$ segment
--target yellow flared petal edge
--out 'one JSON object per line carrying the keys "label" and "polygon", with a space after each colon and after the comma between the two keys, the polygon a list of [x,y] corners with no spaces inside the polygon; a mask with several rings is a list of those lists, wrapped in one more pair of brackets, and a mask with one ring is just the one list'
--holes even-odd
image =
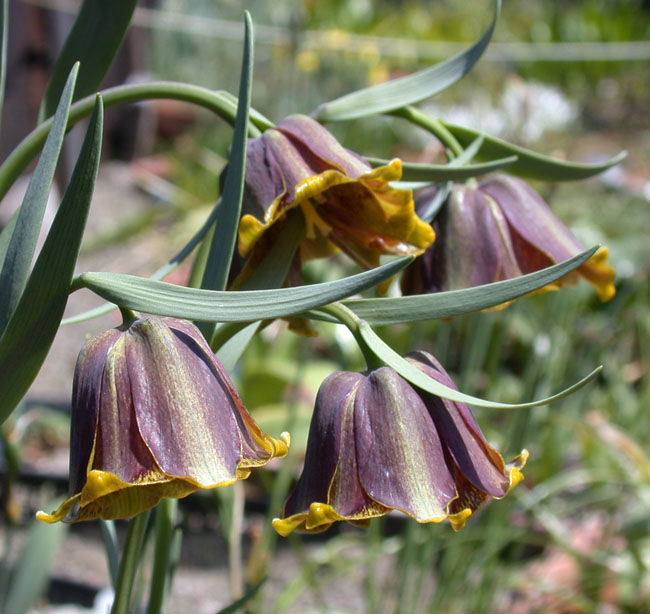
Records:
{"label": "yellow flared petal edge", "polygon": [[242,458],[236,469],[233,477],[214,484],[204,485],[189,477],[167,475],[156,469],[133,483],[127,483],[112,473],[98,470],[91,470],[88,474],[86,483],[81,491],[63,502],[56,511],[51,514],[41,511],[37,512],[36,517],[40,520],[49,523],[60,521],[69,523],[98,518],[106,520],[131,517],[154,506],[163,498],[182,498],[196,491],[228,486],[239,480],[249,478],[251,468],[265,465],[271,458],[286,456],[290,442],[290,435],[283,432],[278,440],[267,435],[259,442],[270,455],[264,459]]}
{"label": "yellow flared petal edge", "polygon": [[346,521],[358,526],[366,526],[370,519],[380,517],[388,513],[390,509],[383,506],[366,510],[353,516],[346,517],[341,515],[329,504],[317,502],[313,502],[310,506],[308,511],[294,514],[286,518],[273,518],[272,525],[277,533],[284,537],[288,536],[292,531],[297,530],[301,532],[314,534],[326,531],[335,521]]}
{"label": "yellow flared petal edge", "polygon": [[578,268],[578,273],[593,285],[598,293],[601,301],[606,302],[615,296],[616,290],[614,283],[615,275],[615,269],[608,264],[609,251],[607,247],[600,247],[593,256]]}

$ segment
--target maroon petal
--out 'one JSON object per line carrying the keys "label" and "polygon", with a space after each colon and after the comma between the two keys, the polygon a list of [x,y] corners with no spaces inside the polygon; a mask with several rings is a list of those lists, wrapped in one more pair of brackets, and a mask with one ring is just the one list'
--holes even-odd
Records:
{"label": "maroon petal", "polygon": [[[303,471],[295,489],[287,501],[284,512],[285,517],[307,511],[312,503],[317,502],[331,505],[337,513],[343,516],[353,515],[369,503],[360,487],[356,470],[352,474],[339,464],[350,465],[341,456],[354,458],[354,449],[349,450],[343,446],[350,444],[349,438],[344,434],[344,430],[351,429],[350,417],[353,413],[354,396],[363,377],[360,373],[344,372],[337,372],[332,374],[322,383],[318,393],[310,427],[306,456]],[[331,487],[334,478],[338,476],[338,486],[334,488],[336,501],[330,499]]]}
{"label": "maroon petal", "polygon": [[356,179],[371,170],[371,166],[359,156],[343,147],[331,133],[316,121],[306,115],[291,115],[279,123],[276,128],[290,137],[294,142],[298,141],[307,149],[324,161],[327,167],[336,167],[347,176]]}
{"label": "maroon petal", "polygon": [[223,382],[216,378],[212,368],[194,348],[178,336],[160,318],[143,318],[132,325],[128,332],[127,357],[134,407],[141,435],[163,472],[172,476],[189,477],[204,487],[232,481],[237,467],[242,458],[242,447],[239,429],[235,420],[233,403]]}
{"label": "maroon petal", "polygon": [[[496,497],[504,496],[509,489],[509,478],[505,472],[505,465],[499,453],[488,444],[470,410],[465,404],[453,402],[430,394],[422,390],[418,390],[419,395],[426,405],[444,445],[448,450],[455,463],[468,481],[476,487]],[[456,386],[437,360],[426,352],[413,352],[406,357],[411,363],[432,378],[450,388],[457,390]]]}
{"label": "maroon petal", "polygon": [[71,416],[69,492],[71,496],[81,491],[86,481],[88,466],[94,443],[101,396],[102,382],[102,377],[107,356],[114,343],[123,334],[118,330],[112,329],[91,338],[82,349],[77,360],[74,377]]}
{"label": "maroon petal", "polygon": [[544,266],[570,258],[584,250],[581,244],[569,229],[559,220],[540,196],[525,182],[517,178],[504,175],[498,175],[480,184],[480,189],[491,196],[503,212],[515,234],[519,235],[529,246],[519,241],[517,247],[520,264],[526,273],[542,268],[535,261],[535,257],[531,252],[538,249],[549,259]]}
{"label": "maroon petal", "polygon": [[126,359],[126,333],[122,333],[109,352],[103,374],[97,432],[95,440],[95,453],[91,468],[112,473],[125,482],[135,482],[150,472],[157,469],[155,462],[141,437],[136,420],[131,393],[132,382]]}
{"label": "maroon petal", "polygon": [[414,389],[394,371],[387,367],[382,367],[369,375],[362,383],[356,395],[354,406],[354,427],[356,442],[359,477],[364,490],[377,502],[387,507],[402,510],[421,522],[443,520],[447,515],[447,505],[456,495],[453,476],[445,460],[442,444],[426,407]]}

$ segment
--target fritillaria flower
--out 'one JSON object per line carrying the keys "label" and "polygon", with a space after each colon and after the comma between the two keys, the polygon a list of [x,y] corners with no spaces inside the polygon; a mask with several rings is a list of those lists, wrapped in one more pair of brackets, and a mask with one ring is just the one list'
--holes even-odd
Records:
{"label": "fritillaria flower", "polygon": [[314,120],[304,115],[292,115],[248,143],[246,172],[247,198],[244,207],[248,213],[242,217],[239,233],[239,252],[254,263],[261,259],[277,236],[277,231],[289,210],[300,209],[305,219],[306,237],[301,244],[302,260],[331,255],[341,250],[365,268],[377,267],[380,254],[421,254],[434,241],[434,233],[431,227],[417,217],[411,191],[392,188],[389,183],[401,179],[402,167],[399,159],[374,169],[358,155],[342,146],[331,133]]}
{"label": "fritillaria flower", "polygon": [[[436,243],[405,272],[401,288],[405,294],[416,294],[466,288],[512,278],[539,270],[568,259],[585,250],[574,235],[555,215],[539,195],[524,180],[500,174],[473,185],[469,184],[453,186],[447,202],[435,222],[438,237]],[[615,270],[607,264],[608,250],[604,246],[574,271],[545,288],[549,290],[575,283],[580,275],[592,284],[603,301],[611,299],[615,293],[614,280]],[[431,198],[431,192],[423,192],[422,199]]]}
{"label": "fritillaria flower", "polygon": [[197,490],[224,486],[249,476],[251,468],[263,465],[275,456],[285,456],[289,441],[286,433],[278,441],[263,433],[248,413],[225,371],[195,326],[183,320],[150,316],[141,318],[91,338],[80,352],[75,371],[72,405],[69,497],[52,515],[40,511],[37,516],[47,522],[63,521],[72,522],[96,518],[111,519],[130,517],[157,504],[162,497],[183,497]]}
{"label": "fritillaria flower", "polygon": [[[295,529],[315,533],[326,530],[334,521],[344,521],[365,526],[370,519],[397,509],[422,523],[439,522],[448,519],[455,530],[462,529],[468,519],[487,499],[504,497],[522,478],[521,470],[527,458],[526,451],[507,465],[500,454],[488,444],[467,406],[440,398],[415,388],[390,367],[382,367],[366,375],[350,372],[338,372],[329,376],[320,387],[312,420],[303,472],[284,509],[284,518],[272,521],[277,532],[285,536]],[[449,387],[455,387],[449,376],[435,358],[423,351],[408,355],[406,359],[426,374]]]}

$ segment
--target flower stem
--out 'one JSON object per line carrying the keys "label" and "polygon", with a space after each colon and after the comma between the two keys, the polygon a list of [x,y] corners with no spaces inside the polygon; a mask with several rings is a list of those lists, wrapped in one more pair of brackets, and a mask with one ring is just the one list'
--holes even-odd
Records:
{"label": "flower stem", "polygon": [[384,362],[379,359],[377,355],[369,346],[361,334],[360,327],[363,321],[351,310],[340,302],[335,302],[318,308],[318,311],[326,313],[334,317],[347,327],[353,335],[364,357],[368,369],[373,370],[385,365]]}
{"label": "flower stem", "polygon": [[414,124],[419,126],[431,133],[446,147],[451,158],[455,158],[462,154],[464,150],[458,141],[453,135],[438,119],[434,118],[411,106],[408,106],[392,112],[391,115],[403,118]]}
{"label": "flower stem", "polygon": [[117,583],[115,590],[115,599],[111,610],[111,614],[129,614],[129,603],[140,556],[144,536],[150,514],[149,510],[136,516],[130,520],[123,552]]}
{"label": "flower stem", "polygon": [[156,509],[154,558],[147,614],[160,614],[163,610],[163,605],[171,580],[169,576],[169,562],[178,503],[177,499],[166,498],[161,500]]}

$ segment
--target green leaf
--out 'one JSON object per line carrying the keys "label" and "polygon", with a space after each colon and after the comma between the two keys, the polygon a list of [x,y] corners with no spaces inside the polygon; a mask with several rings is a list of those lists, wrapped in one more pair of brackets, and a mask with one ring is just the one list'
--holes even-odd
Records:
{"label": "green leaf", "polygon": [[6,79],[7,51],[8,15],[8,0],[0,0],[0,119],[2,118],[2,114],[4,99]]}
{"label": "green leaf", "polygon": [[236,242],[244,190],[246,159],[246,149],[253,70],[253,27],[250,15],[246,10],[245,15],[245,38],[240,79],[239,96],[233,137],[220,209],[215,232],[211,243],[201,288],[211,290],[225,290]]}
{"label": "green leaf", "polygon": [[606,162],[590,164],[571,162],[555,159],[509,143],[503,140],[485,135],[471,129],[449,123],[442,122],[462,146],[467,146],[479,136],[484,136],[484,142],[476,157],[481,160],[490,160],[515,155],[519,159],[508,167],[508,172],[526,178],[550,181],[570,181],[588,178],[598,174],[618,164],[627,156],[624,150]]}
{"label": "green leaf", "polygon": [[50,525],[34,519],[31,524],[24,544],[15,567],[4,606],[4,612],[15,614],[26,614],[42,594],[48,583],[50,567],[53,559],[68,529],[68,525],[61,523]]}
{"label": "green leaf", "polygon": [[438,64],[407,76],[362,89],[321,105],[313,113],[314,118],[323,122],[348,120],[388,112],[428,98],[452,85],[467,73],[479,59],[485,50],[494,31],[501,7],[501,0],[496,0],[493,19],[488,29],[470,48]]}
{"label": "green leaf", "polygon": [[[402,181],[416,181],[437,182],[450,180],[457,181],[462,181],[466,179],[491,172],[511,165],[517,161],[517,156],[509,156],[504,158],[478,164],[469,164],[462,166],[458,166],[449,164],[445,165],[423,164],[404,162],[402,164],[403,171],[402,176]],[[382,166],[388,164],[388,160],[367,157],[366,160],[374,167]]]}
{"label": "green leaf", "polygon": [[78,70],[78,63],[71,70],[54,118],[52,126],[38,163],[30,181],[8,245],[0,275],[0,334],[4,330],[16,307],[24,290],[35,249],[58,159],[66,130],[69,110]]}
{"label": "green leaf", "polygon": [[100,296],[125,308],[148,313],[209,322],[242,322],[295,315],[354,294],[374,286],[398,272],[410,263],[414,258],[409,256],[395,260],[380,267],[336,281],[291,288],[234,292],[197,289],[115,273],[85,273],[79,277],[76,287],[86,287]]}
{"label": "green leaf", "polygon": [[387,365],[399,373],[402,377],[416,386],[434,395],[454,401],[487,408],[504,409],[518,409],[539,406],[561,399],[582,387],[590,381],[601,371],[603,367],[598,367],[580,381],[559,393],[540,400],[517,404],[509,404],[489,401],[468,395],[447,387],[426,375],[416,367],[412,365],[381,340],[366,321],[362,321],[359,325],[359,332],[362,339],[377,357]]}
{"label": "green leaf", "polygon": [[2,269],[5,258],[18,217],[21,208],[17,208],[12,215],[5,227],[0,230],[0,272]]}
{"label": "green leaf", "polygon": [[96,92],[109,69],[127,31],[132,16],[138,0],[119,0],[115,1],[97,0],[84,0],[71,30],[54,67],[48,87],[39,112],[39,123],[53,114],[62,91],[68,74],[75,62],[82,61],[74,101]]}
{"label": "green leaf", "polygon": [[598,245],[568,260],[533,273],[507,280],[471,288],[430,294],[393,298],[348,300],[343,303],[360,318],[374,325],[388,324],[445,318],[473,312],[492,307],[517,298],[539,289],[561,278],[588,260],[597,251]]}
{"label": "green leaf", "polygon": [[0,424],[6,419],[27,390],[40,369],[58,328],[67,300],[100,161],[103,121],[103,107],[99,96],[70,182],[63,196],[62,201],[19,303],[0,340],[0,373],[11,373],[11,377],[0,378]]}

